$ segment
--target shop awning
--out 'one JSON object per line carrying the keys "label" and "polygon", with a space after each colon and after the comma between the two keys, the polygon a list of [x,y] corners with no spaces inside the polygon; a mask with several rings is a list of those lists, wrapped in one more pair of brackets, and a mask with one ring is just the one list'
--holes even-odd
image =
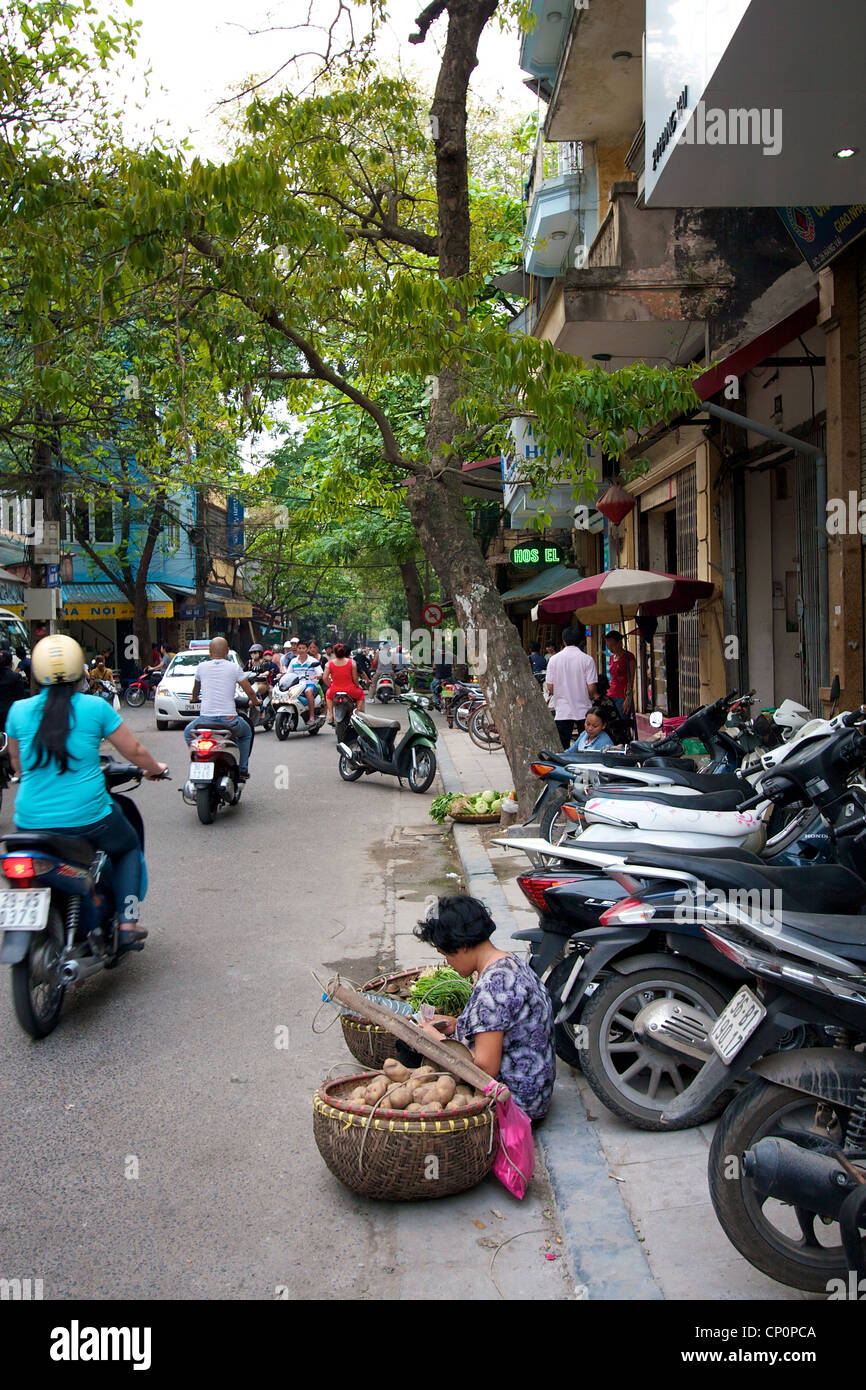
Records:
{"label": "shop awning", "polygon": [[[118,587],[107,583],[89,583],[75,583],[62,586],[63,604],[60,616],[69,621],[103,619],[113,620],[134,617],[134,607]],[[161,587],[155,584],[147,584],[146,592],[148,602],[147,613],[149,617],[169,618],[173,616],[173,602]]]}
{"label": "shop awning", "polygon": [[519,585],[505,592],[502,596],[503,603],[508,604],[523,602],[532,603],[553,593],[580,578],[580,572],[560,564],[548,568],[539,572]]}

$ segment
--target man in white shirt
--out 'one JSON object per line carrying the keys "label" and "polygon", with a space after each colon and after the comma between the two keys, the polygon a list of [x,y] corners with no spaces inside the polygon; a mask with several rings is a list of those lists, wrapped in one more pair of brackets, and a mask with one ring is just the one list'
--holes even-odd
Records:
{"label": "man in white shirt", "polygon": [[563,634],[564,648],[549,659],[545,675],[547,691],[552,694],[555,721],[564,751],[571,745],[573,724],[578,723],[577,735],[582,732],[586,715],[598,693],[596,664],[578,645],[581,636],[579,628],[566,628]]}
{"label": "man in white shirt", "polygon": [[242,782],[249,779],[248,763],[254,733],[248,722],[237,714],[235,703],[236,687],[240,687],[249,697],[251,707],[258,709],[259,702],[247,678],[242,676],[239,666],[228,658],[229,647],[225,638],[216,637],[209,644],[209,659],[198,665],[191,698],[193,704],[201,700],[200,715],[185,728],[184,735],[187,744],[191,744],[196,728],[218,725],[231,731],[239,747],[239,775]]}

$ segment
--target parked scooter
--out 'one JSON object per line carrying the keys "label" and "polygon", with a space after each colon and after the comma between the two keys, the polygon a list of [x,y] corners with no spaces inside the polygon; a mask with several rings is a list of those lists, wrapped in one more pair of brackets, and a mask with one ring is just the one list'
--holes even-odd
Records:
{"label": "parked scooter", "polygon": [[[1,869],[7,885],[0,893],[0,929],[4,932],[0,963],[11,964],[13,1004],[19,1024],[33,1038],[43,1038],[57,1027],[67,987],[117,965],[128,951],[144,949],[144,941],[124,947],[119,946],[120,905],[115,901],[111,860],[83,838],[41,830],[7,834],[3,842]],[[146,890],[143,822],[135,804],[116,790],[125,783],[139,785],[144,773],[133,764],[103,760],[103,774],[112,799],[135,829],[142,851],[139,898],[143,900]]]}
{"label": "parked scooter", "polygon": [[[672,885],[660,874],[635,903],[632,885],[604,878],[623,863],[624,852],[617,835],[608,832],[609,844],[597,841],[588,849],[583,836],[572,847],[560,846],[560,866],[524,875],[517,882],[541,917],[538,930],[519,932],[517,938],[531,941],[531,965],[545,980],[555,1004],[557,1052],[570,1064],[582,1067],[598,1095],[609,1108],[643,1128],[661,1128],[661,1111],[672,1084],[677,1090],[705,1054],[692,1052],[690,1060],[662,1064],[628,1023],[652,990],[665,989],[665,1019],[653,1019],[659,1027],[669,1023],[683,1036],[684,1020],[704,1044],[711,1020],[731,991],[732,970],[708,953],[696,924],[683,912],[678,881]],[[839,754],[839,738],[847,733],[842,725],[780,751],[778,767],[753,800],[771,796],[781,804],[805,802],[785,830],[766,843],[761,857],[738,847],[687,851],[711,862],[730,861],[747,884],[749,873],[781,872],[787,904],[795,909],[811,902],[817,885],[838,904],[836,910],[854,911],[866,892],[866,886],[847,869],[828,863],[836,854],[831,822],[814,803],[813,788],[820,786],[840,806],[855,804],[845,798],[866,793],[857,783],[846,791],[851,766]],[[648,833],[643,844],[632,844],[625,865],[651,858],[654,865],[678,867],[686,851],[679,845],[662,852],[653,842],[658,836]],[[682,1117],[682,1125],[701,1123],[708,1114],[693,1111]],[[786,1045],[801,1045],[802,1037],[793,1032]],[[534,842],[508,841],[511,847],[529,847]]]}
{"label": "parked scooter", "polygon": [[274,712],[274,731],[278,740],[285,741],[292,733],[305,731],[311,736],[316,735],[326,722],[325,698],[321,686],[317,684],[314,702],[314,714],[311,719],[309,704],[304,689],[308,679],[287,674],[281,678],[271,695],[271,702]]}
{"label": "parked scooter", "polygon": [[425,699],[412,693],[400,696],[400,701],[408,706],[408,729],[398,744],[396,738],[401,726],[399,721],[376,717],[356,709],[351,716],[346,737],[338,741],[339,760],[338,773],[344,781],[353,782],[365,774],[377,772],[405,779],[413,792],[423,793],[430,787],[436,774],[437,764],[435,749],[438,730],[424,707]]}
{"label": "parked scooter", "polygon": [[[845,1290],[849,1271],[855,1288],[866,1273],[866,1166],[866,1057],[855,1048],[866,1039],[866,915],[845,915],[816,888],[813,910],[799,913],[785,905],[771,916],[729,899],[708,911],[697,903],[695,918],[719,954],[753,975],[715,1021],[709,1036],[710,1056],[689,1088],[666,1107],[663,1118],[675,1121],[683,1109],[710,1101],[745,1076],[758,1077],[733,1100],[716,1131],[709,1159],[710,1193],[716,1213],[729,1239],[752,1264],[780,1282],[809,1291],[829,1293],[833,1279]],[[860,794],[858,815],[849,802],[833,824],[841,853],[860,870],[866,867],[866,795]],[[834,1047],[770,1055],[781,1030],[793,1021],[815,1023],[833,1036]],[[689,887],[711,888],[720,868],[689,859],[682,868]],[[846,750],[866,761],[866,739],[854,732]],[[665,1034],[664,1048],[675,1049],[677,1041]],[[839,916],[814,911],[830,905]]]}

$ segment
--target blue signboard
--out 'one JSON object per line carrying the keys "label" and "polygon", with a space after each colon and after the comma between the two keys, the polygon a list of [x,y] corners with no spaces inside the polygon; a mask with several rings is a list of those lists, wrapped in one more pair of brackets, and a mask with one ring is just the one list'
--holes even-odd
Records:
{"label": "blue signboard", "polygon": [[178,616],[183,619],[201,619],[206,617],[207,611],[205,605],[188,605],[184,604],[178,611]]}
{"label": "blue signboard", "polygon": [[778,213],[805,260],[813,270],[818,270],[829,263],[847,246],[866,231],[866,204],[847,206],[806,206],[778,208]]}
{"label": "blue signboard", "polygon": [[60,569],[59,565],[46,565],[46,587],[51,588],[61,588]]}
{"label": "blue signboard", "polygon": [[228,549],[230,554],[238,554],[244,550],[244,507],[236,498],[229,497],[227,504],[227,533]]}

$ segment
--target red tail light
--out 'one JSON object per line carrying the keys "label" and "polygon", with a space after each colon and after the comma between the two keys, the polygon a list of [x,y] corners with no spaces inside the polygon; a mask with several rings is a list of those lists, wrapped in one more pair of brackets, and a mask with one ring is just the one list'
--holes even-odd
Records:
{"label": "red tail light", "polygon": [[552,765],[541,763],[531,763],[530,766],[533,773],[539,777],[544,777],[554,770],[554,765]]}
{"label": "red tail light", "polygon": [[544,893],[547,889],[573,882],[573,877],[524,875],[517,878],[517,882],[524,894],[536,909],[542,912],[550,911],[544,897]]}
{"label": "red tail light", "polygon": [[620,900],[601,914],[599,918],[600,923],[605,926],[629,925],[650,921],[655,915],[655,909],[647,903],[633,897],[629,897]]}
{"label": "red tail light", "polygon": [[215,741],[211,739],[201,739],[194,741],[192,746],[200,753],[207,753],[213,750],[216,745]]}
{"label": "red tail light", "polygon": [[29,857],[9,857],[4,860],[4,873],[8,879],[17,879],[33,877],[35,872],[33,859]]}

